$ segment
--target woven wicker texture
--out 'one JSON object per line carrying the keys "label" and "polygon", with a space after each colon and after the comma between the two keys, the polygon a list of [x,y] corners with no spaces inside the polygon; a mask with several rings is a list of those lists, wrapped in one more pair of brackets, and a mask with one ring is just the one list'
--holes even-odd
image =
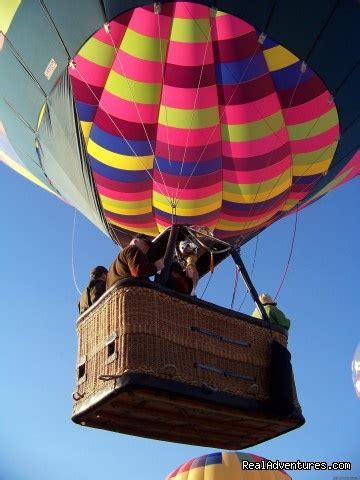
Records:
{"label": "woven wicker texture", "polygon": [[[235,318],[210,308],[203,304],[190,303],[183,299],[155,289],[138,286],[123,286],[110,292],[100,304],[82,317],[78,323],[77,331],[79,340],[78,353],[79,360],[86,358],[85,367],[79,374],[86,373],[77,384],[77,391],[82,398],[77,403],[77,408],[91,396],[109,388],[109,383],[99,379],[101,375],[121,375],[125,373],[146,373],[158,378],[170,379],[193,386],[210,388],[216,391],[233,394],[249,399],[264,400],[269,399],[269,379],[270,345],[274,338],[285,346],[287,342],[287,335],[268,329],[265,323],[261,325],[246,320],[246,316]],[[293,402],[298,405],[296,397]]]}

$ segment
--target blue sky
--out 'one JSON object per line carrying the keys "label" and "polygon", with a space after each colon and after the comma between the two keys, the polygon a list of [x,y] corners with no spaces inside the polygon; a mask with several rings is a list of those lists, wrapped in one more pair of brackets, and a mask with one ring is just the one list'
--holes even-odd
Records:
{"label": "blue sky", "polygon": [[[1,319],[0,476],[0,480],[94,480],[116,476],[121,478],[161,480],[175,467],[193,457],[208,453],[211,449],[166,443],[80,427],[71,422],[72,392],[74,388],[76,345],[75,323],[77,314],[78,294],[73,284],[71,246],[74,210],[28,182],[0,164],[1,254],[2,271],[1,280]],[[292,320],[289,347],[292,353],[298,393],[307,422],[302,428],[266,443],[253,447],[249,451],[267,458],[288,461],[349,461],[353,463],[353,472],[289,472],[295,480],[331,479],[335,477],[360,476],[360,447],[359,443],[360,403],[353,390],[350,367],[353,354],[360,339],[359,317],[359,235],[360,180],[356,179],[299,214],[295,247],[286,281],[278,297],[279,305]],[[289,217],[260,235],[253,280],[258,290],[275,294],[288,258],[294,226],[294,217]],[[74,246],[74,264],[77,282],[82,289],[86,284],[89,270],[96,264],[109,265],[118,248],[85,219],[77,216]],[[219,267],[205,295],[206,299],[226,306],[230,305],[233,288],[234,266],[229,259]],[[245,261],[250,268],[253,261],[255,241],[242,249]],[[239,282],[236,305],[240,303],[244,293],[243,284]],[[252,302],[246,301],[242,310],[249,314],[253,308]]]}

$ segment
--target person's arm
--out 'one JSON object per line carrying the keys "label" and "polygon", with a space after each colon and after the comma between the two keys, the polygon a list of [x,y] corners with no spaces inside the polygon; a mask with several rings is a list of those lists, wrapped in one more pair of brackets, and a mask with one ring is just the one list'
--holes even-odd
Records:
{"label": "person's arm", "polygon": [[128,250],[126,259],[128,264],[129,269],[132,277],[139,278],[144,277],[148,277],[156,274],[159,268],[153,263],[148,260],[147,256],[136,247]]}

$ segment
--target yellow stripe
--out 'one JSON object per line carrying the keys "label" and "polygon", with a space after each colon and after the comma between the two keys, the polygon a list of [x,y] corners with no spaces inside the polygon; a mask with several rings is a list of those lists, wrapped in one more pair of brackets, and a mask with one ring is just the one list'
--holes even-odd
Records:
{"label": "yellow stripe", "polygon": [[233,125],[221,124],[221,133],[223,141],[234,142],[242,142],[254,140],[268,136],[274,132],[279,131],[284,124],[283,116],[281,111],[279,111],[274,114],[269,116],[265,119],[238,125]]}
{"label": "yellow stripe", "polygon": [[145,104],[158,104],[160,100],[161,90],[161,84],[153,84],[136,81],[125,77],[112,70],[108,78],[105,89],[112,94],[127,101]]}
{"label": "yellow stripe", "polygon": [[159,115],[159,123],[166,126],[187,129],[197,129],[211,127],[219,123],[219,116],[218,107],[213,107],[195,110],[178,109],[161,105]]}
{"label": "yellow stripe", "polygon": [[100,196],[103,208],[110,212],[118,214],[127,215],[138,215],[150,213],[152,210],[151,200],[126,202],[113,200],[100,194]]}
{"label": "yellow stripe", "polygon": [[[284,68],[297,62],[299,59],[289,51],[280,45],[273,47],[263,51],[264,56],[267,64],[270,71],[275,71]],[[300,66],[299,68],[299,75],[300,73]]]}
{"label": "yellow stripe", "polygon": [[92,36],[84,45],[80,50],[79,53],[83,58],[96,64],[105,67],[110,67],[115,59],[116,51],[114,47],[104,43]]}
{"label": "yellow stripe", "polygon": [[259,226],[263,224],[267,221],[274,216],[274,213],[271,214],[264,217],[259,220],[242,222],[233,222],[226,220],[221,219],[216,226],[216,230],[217,229],[225,231],[234,231],[247,229]]}
{"label": "yellow stripe", "polygon": [[331,156],[321,162],[317,162],[312,165],[296,165],[296,163],[293,167],[293,175],[297,177],[302,176],[307,176],[317,174],[321,174],[328,171],[330,165],[333,158],[333,156]]}
{"label": "yellow stripe", "polygon": [[203,43],[208,41],[210,30],[210,24],[208,18],[204,19],[190,19],[174,18],[173,20],[171,34],[170,38],[172,42],[173,41],[185,43]]}
{"label": "yellow stripe", "polygon": [[297,199],[288,199],[283,207],[282,206],[282,211],[286,212],[291,210],[299,203]]}
{"label": "yellow stripe", "polygon": [[2,0],[0,3],[0,31],[6,34],[15,16],[17,10],[21,3],[21,0]]}
{"label": "yellow stripe", "polygon": [[[221,206],[222,198],[222,192],[218,192],[218,193],[204,198],[191,200],[187,199],[183,200],[179,200],[178,206],[183,209],[191,209],[199,207],[206,207],[212,204],[219,203]],[[168,207],[169,203],[168,197],[163,195],[158,192],[154,191],[153,194],[153,198],[158,204],[162,204]]]}
{"label": "yellow stripe", "polygon": [[127,27],[120,49],[124,52],[137,58],[150,61],[161,62],[162,58],[166,58],[168,40],[160,40],[157,38],[145,36]]}
{"label": "yellow stripe", "polygon": [[338,124],[338,117],[337,112],[335,108],[330,110],[330,111],[319,117],[301,124],[293,125],[288,125],[287,127],[289,138],[289,140],[299,140],[305,138],[310,138],[314,136],[318,135],[328,130]]}
{"label": "yellow stripe", "polygon": [[88,141],[93,122],[80,121],[81,126],[83,134],[86,143],[87,145]]}
{"label": "yellow stripe", "polygon": [[87,149],[88,153],[101,163],[117,169],[132,171],[141,171],[148,170],[153,168],[154,157],[153,155],[147,156],[129,156],[121,154],[115,153],[104,148],[95,143],[92,139],[89,139]]}
{"label": "yellow stripe", "polygon": [[[216,202],[203,207],[194,208],[186,207],[184,209],[180,200],[175,213],[179,216],[192,216],[201,215],[212,212],[212,211],[216,210],[221,207],[221,201]],[[157,200],[153,199],[153,206],[166,213],[171,214],[173,213],[171,206],[168,204],[166,205],[157,201]],[[196,204],[196,202],[193,203]]]}
{"label": "yellow stripe", "polygon": [[126,230],[131,230],[137,233],[143,233],[147,235],[155,237],[159,234],[159,230],[155,227],[151,228],[139,227],[129,227],[129,225],[124,223],[119,222],[112,219],[111,220],[107,220],[112,224],[120,227],[125,229]]}

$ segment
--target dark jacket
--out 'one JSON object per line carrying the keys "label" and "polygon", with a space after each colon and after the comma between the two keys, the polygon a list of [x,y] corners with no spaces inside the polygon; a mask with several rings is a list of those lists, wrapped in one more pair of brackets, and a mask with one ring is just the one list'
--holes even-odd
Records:
{"label": "dark jacket", "polygon": [[[290,321],[281,310],[276,307],[275,305],[271,304],[264,304],[264,308],[270,320],[270,323],[275,324],[288,330],[289,330],[290,326]],[[252,314],[252,316],[258,318],[262,319],[262,316],[259,310],[256,308]]]}
{"label": "dark jacket", "polygon": [[134,277],[134,278],[147,279],[148,277],[156,274],[157,268],[154,263],[150,262],[145,254],[135,245],[129,245],[122,250],[111,265],[108,272],[106,286],[109,288],[118,281],[124,279]]}
{"label": "dark jacket", "polygon": [[169,277],[165,285],[168,288],[180,293],[190,294],[193,287],[193,283],[192,279],[188,278],[182,267],[177,262],[173,262],[170,268],[170,272]]}
{"label": "dark jacket", "polygon": [[86,289],[83,292],[80,298],[79,304],[78,306],[80,315],[83,313],[100,298],[106,289],[106,281],[98,279],[92,279]]}

